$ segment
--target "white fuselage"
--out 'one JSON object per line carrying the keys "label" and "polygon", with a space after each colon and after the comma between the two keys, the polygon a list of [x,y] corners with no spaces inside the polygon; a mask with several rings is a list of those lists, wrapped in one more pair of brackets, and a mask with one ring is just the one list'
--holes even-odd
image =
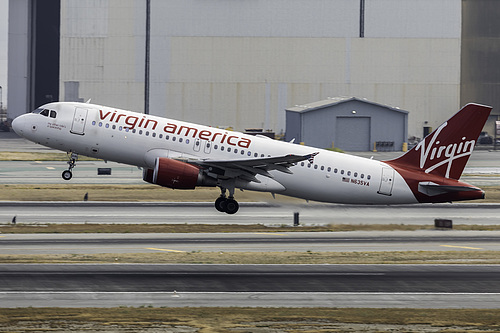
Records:
{"label": "white fuselage", "polygon": [[[166,157],[176,159],[221,160],[241,160],[255,158],[282,156],[290,154],[304,155],[318,152],[312,164],[307,161],[300,162],[289,168],[293,175],[275,170],[270,172],[275,179],[257,175],[262,182],[258,187],[247,186],[248,189],[273,192],[285,195],[323,202],[369,204],[388,204],[417,203],[416,198],[401,175],[386,163],[378,161],[301,145],[278,141],[263,137],[255,136],[189,123],[91,104],[77,103],[52,103],[42,107],[58,112],[56,117],[33,113],[22,116],[16,127],[17,132],[28,139],[48,147],[64,151],[146,168],[153,168],[156,157]],[[282,185],[282,189],[274,186],[275,181]]]}

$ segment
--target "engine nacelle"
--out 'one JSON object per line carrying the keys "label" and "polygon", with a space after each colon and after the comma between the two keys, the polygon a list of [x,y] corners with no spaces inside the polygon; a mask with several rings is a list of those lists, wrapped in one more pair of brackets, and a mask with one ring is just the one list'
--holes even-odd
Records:
{"label": "engine nacelle", "polygon": [[156,158],[155,163],[155,169],[144,169],[143,174],[143,180],[150,183],[174,189],[193,189],[198,185],[211,185],[212,182],[206,179],[199,168],[190,164],[168,158]]}

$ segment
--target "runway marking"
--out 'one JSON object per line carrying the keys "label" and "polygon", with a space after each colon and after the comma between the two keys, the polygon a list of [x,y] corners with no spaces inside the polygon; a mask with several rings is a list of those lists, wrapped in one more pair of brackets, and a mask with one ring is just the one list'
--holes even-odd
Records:
{"label": "runway marking", "polygon": [[55,169],[54,167],[46,167],[46,169],[52,170],[56,170]]}
{"label": "runway marking", "polygon": [[176,250],[168,249],[151,248],[145,248],[149,250],[160,251],[170,252],[183,253],[187,251]]}
{"label": "runway marking", "polygon": [[286,234],[279,233],[267,232],[258,232],[253,234],[259,235],[263,234],[268,235],[272,235],[285,236],[289,236]]}
{"label": "runway marking", "polygon": [[439,245],[443,247],[457,248],[470,249],[481,250],[482,248],[469,247],[461,246],[445,245]]}

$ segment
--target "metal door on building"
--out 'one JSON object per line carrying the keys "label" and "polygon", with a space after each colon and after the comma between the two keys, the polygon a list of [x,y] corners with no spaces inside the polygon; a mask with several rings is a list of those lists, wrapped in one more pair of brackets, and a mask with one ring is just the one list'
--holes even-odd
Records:
{"label": "metal door on building", "polygon": [[88,110],[86,109],[76,107],[75,110],[71,129],[71,133],[80,135],[84,135],[85,131],[85,127]]}
{"label": "metal door on building", "polygon": [[347,151],[370,151],[370,117],[336,117],[336,126],[334,146]]}
{"label": "metal door on building", "polygon": [[383,169],[382,167],[382,175],[380,185],[378,192],[380,194],[389,196],[393,194],[392,193],[394,177],[394,171],[392,168],[388,168],[384,167]]}

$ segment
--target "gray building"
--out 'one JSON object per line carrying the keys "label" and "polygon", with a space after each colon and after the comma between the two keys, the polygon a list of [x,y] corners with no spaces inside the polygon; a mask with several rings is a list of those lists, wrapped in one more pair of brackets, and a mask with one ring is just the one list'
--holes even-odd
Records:
{"label": "gray building", "polygon": [[286,141],[295,140],[295,142],[303,142],[308,145],[323,148],[329,148],[333,146],[349,151],[366,151],[375,149],[388,151],[401,150],[408,137],[408,112],[400,109],[357,98],[332,98],[304,105],[300,105],[286,109]]}

